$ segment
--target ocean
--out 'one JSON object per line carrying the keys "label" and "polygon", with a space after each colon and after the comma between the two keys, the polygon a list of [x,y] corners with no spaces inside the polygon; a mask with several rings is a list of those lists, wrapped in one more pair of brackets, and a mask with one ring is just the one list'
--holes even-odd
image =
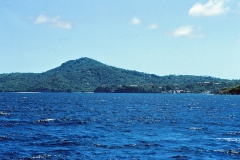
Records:
{"label": "ocean", "polygon": [[0,93],[0,159],[175,159],[179,160],[192,159],[240,159],[240,96],[226,95],[186,94],[115,94],[108,93],[104,94],[78,93]]}

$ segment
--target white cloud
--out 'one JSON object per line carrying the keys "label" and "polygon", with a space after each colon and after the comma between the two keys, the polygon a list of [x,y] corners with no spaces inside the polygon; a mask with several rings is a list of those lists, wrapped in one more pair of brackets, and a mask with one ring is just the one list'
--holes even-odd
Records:
{"label": "white cloud", "polygon": [[154,30],[158,28],[158,24],[154,23],[150,24],[149,27],[150,29],[154,29]]}
{"label": "white cloud", "polygon": [[186,36],[190,36],[193,32],[193,27],[191,26],[184,26],[182,27],[181,27],[177,29],[173,32],[173,35],[176,37]]}
{"label": "white cloud", "polygon": [[135,25],[139,25],[141,22],[139,18],[135,17],[133,17],[131,21],[132,24]]}
{"label": "white cloud", "polygon": [[206,36],[204,34],[200,34],[196,33],[196,32],[193,27],[194,26],[190,26],[191,25],[187,26],[184,26],[180,27],[173,31],[172,35],[176,37],[182,37],[197,38],[202,38]]}
{"label": "white cloud", "polygon": [[47,17],[44,15],[39,15],[35,21],[35,24],[44,24],[49,25],[53,27],[55,27],[67,29],[71,29],[72,27],[71,23],[64,21],[63,22],[60,18],[60,16],[52,17]]}
{"label": "white cloud", "polygon": [[192,16],[212,16],[221,14],[226,12],[230,9],[227,7],[224,8],[224,2],[225,4],[226,0],[207,0],[209,1],[205,4],[197,3],[192,6],[189,11],[189,15]]}

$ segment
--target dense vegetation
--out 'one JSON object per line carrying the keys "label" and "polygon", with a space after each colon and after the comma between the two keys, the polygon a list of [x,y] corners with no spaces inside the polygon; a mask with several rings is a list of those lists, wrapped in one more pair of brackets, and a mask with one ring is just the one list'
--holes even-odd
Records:
{"label": "dense vegetation", "polygon": [[225,88],[219,91],[220,94],[240,94],[240,85],[236,86],[227,88]]}
{"label": "dense vegetation", "polygon": [[224,86],[229,86],[229,84],[227,83],[221,83],[223,84],[217,83],[204,83],[201,82],[197,83],[177,84],[171,84],[163,85],[161,86],[156,84],[142,85],[122,85],[116,86],[117,85],[110,86],[106,86],[98,87],[93,91],[96,93],[213,93],[222,94],[221,89]]}
{"label": "dense vegetation", "polygon": [[22,73],[0,74],[0,92],[94,92],[92,91],[101,92],[161,92],[165,93],[177,90],[183,90],[183,92],[190,92],[195,93],[210,92],[212,93],[218,91],[223,88],[239,85],[240,81],[238,80],[228,80],[211,77],[201,76],[178,75],[160,76],[122,69],[106,65],[97,61],[87,58],[81,58],[79,59],[69,61],[54,69],[41,73]]}

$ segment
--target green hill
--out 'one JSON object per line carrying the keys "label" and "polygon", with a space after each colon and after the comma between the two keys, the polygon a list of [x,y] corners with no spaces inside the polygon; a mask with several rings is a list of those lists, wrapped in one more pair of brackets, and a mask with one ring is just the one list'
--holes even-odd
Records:
{"label": "green hill", "polygon": [[119,86],[148,86],[148,91],[151,92],[151,87],[156,89],[156,86],[161,89],[156,90],[159,92],[167,92],[173,90],[182,90],[195,93],[208,92],[215,92],[225,87],[228,87],[240,84],[239,80],[234,81],[216,78],[213,77],[199,76],[179,75],[159,76],[152,74],[148,74],[140,72],[122,69],[106,65],[95,60],[88,58],[79,58],[81,59],[67,61],[58,67],[42,73],[22,73],[0,74],[0,92],[70,92],[92,92],[98,87],[102,88],[115,86],[115,88]]}

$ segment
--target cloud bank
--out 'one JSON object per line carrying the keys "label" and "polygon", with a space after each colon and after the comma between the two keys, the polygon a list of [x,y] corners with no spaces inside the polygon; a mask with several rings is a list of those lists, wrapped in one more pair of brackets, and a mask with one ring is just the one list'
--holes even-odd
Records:
{"label": "cloud bank", "polygon": [[53,27],[56,27],[66,29],[71,29],[72,27],[71,23],[64,21],[63,22],[60,18],[60,16],[52,17],[48,17],[44,15],[39,15],[36,19],[34,23],[37,24],[42,24],[49,25]]}
{"label": "cloud bank", "polygon": [[222,14],[228,11],[229,9],[228,7],[224,7],[225,0],[210,0],[205,4],[197,3],[192,6],[189,11],[189,15],[192,16],[212,16]]}

